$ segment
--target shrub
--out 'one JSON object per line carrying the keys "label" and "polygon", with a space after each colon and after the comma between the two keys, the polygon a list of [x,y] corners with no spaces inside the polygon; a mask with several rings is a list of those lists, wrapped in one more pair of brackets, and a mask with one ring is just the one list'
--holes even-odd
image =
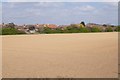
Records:
{"label": "shrub", "polygon": [[25,34],[25,32],[17,30],[18,29],[12,28],[2,28],[2,35],[12,35],[21,34]]}
{"label": "shrub", "polygon": [[86,32],[84,33],[89,32],[90,32],[88,28],[84,27],[79,28],[80,31],[78,32]]}
{"label": "shrub", "polygon": [[47,27],[44,27],[44,29],[43,33],[48,33],[46,34],[50,33],[53,33],[51,29]]}
{"label": "shrub", "polygon": [[105,31],[108,32],[113,32],[113,29],[111,27],[107,27]]}
{"label": "shrub", "polygon": [[120,32],[120,26],[117,26],[115,30],[116,31]]}
{"label": "shrub", "polygon": [[2,28],[0,28],[0,35],[2,35]]}
{"label": "shrub", "polygon": [[97,27],[92,27],[91,30],[91,32],[101,32],[101,29]]}

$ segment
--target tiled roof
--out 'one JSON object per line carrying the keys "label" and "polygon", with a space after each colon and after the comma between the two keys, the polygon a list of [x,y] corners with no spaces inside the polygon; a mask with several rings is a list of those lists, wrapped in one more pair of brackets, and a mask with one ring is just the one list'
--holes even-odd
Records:
{"label": "tiled roof", "polygon": [[49,24],[48,26],[47,24],[47,27],[52,28],[57,28],[57,25],[53,24]]}

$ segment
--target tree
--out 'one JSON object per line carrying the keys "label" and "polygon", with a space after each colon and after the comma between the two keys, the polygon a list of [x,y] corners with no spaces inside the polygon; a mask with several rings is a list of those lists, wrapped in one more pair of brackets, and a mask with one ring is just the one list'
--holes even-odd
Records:
{"label": "tree", "polygon": [[12,28],[2,28],[2,35],[12,35],[21,34],[25,34],[25,32],[17,30],[18,29]]}
{"label": "tree", "polygon": [[115,31],[120,32],[120,26],[116,26],[116,27]]}
{"label": "tree", "polygon": [[2,28],[0,28],[0,35],[2,35]]}
{"label": "tree", "polygon": [[79,24],[83,24],[81,25],[85,26],[85,23],[83,21]]}
{"label": "tree", "polygon": [[40,33],[44,33],[44,27],[40,27],[39,29],[38,27],[38,32]]}
{"label": "tree", "polygon": [[82,27],[78,30],[81,30],[78,32],[84,32],[85,33],[90,32],[88,28],[84,27]]}
{"label": "tree", "polygon": [[91,30],[91,32],[101,32],[101,29],[97,27],[92,27]]}
{"label": "tree", "polygon": [[13,23],[8,23],[6,26],[9,28],[15,28],[15,24]]}
{"label": "tree", "polygon": [[105,31],[108,32],[113,32],[113,29],[111,27],[107,27]]}
{"label": "tree", "polygon": [[46,34],[51,33],[52,33],[52,30],[48,27],[44,27],[44,33],[48,33]]}

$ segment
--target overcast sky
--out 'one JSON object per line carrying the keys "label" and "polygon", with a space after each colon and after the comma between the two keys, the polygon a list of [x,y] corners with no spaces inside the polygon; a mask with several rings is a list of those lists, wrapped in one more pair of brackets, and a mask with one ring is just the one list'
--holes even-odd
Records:
{"label": "overcast sky", "polygon": [[109,24],[113,24],[117,25],[118,23],[118,7],[117,2],[3,2],[2,5],[2,22],[6,23],[13,22],[16,24],[38,24],[36,23],[45,24],[56,24],[60,25],[64,24],[81,23],[79,22],[84,21],[86,23],[92,23]]}

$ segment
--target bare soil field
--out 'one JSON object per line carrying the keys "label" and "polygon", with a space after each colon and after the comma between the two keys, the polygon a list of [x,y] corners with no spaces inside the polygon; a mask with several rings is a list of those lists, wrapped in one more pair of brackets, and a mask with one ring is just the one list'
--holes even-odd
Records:
{"label": "bare soil field", "polygon": [[14,35],[2,36],[2,64],[2,72],[3,78],[53,78],[68,78],[66,77],[73,78],[117,78],[118,76],[118,34],[117,32],[114,32],[110,33],[87,33],[67,34],[48,34],[28,35]]}

